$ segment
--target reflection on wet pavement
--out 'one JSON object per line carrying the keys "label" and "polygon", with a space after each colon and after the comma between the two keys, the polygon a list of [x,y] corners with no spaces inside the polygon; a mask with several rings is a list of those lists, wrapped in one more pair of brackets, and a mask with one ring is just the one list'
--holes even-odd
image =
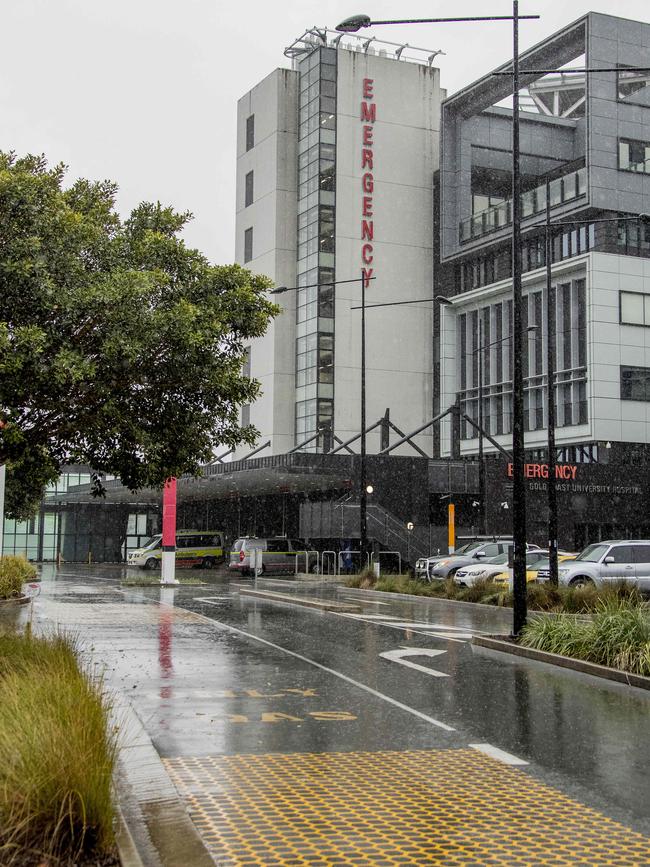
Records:
{"label": "reflection on wet pavement", "polygon": [[[210,587],[119,588],[120,570],[67,567],[64,575],[44,566],[42,596],[35,601],[36,622],[45,629],[55,623],[79,633],[89,661],[105,666],[109,689],[126,694],[196,812],[196,821],[217,822],[210,810],[220,809],[221,832],[204,826],[205,835],[226,833],[224,824],[233,821],[239,796],[254,799],[255,780],[242,779],[248,795],[217,780],[224,768],[248,768],[247,761],[262,769],[269,756],[281,756],[287,770],[283,791],[294,792],[297,774],[289,768],[312,768],[305,772],[315,787],[304,791],[295,803],[347,800],[344,753],[355,766],[357,777],[376,784],[367,834],[391,841],[390,846],[410,846],[410,860],[395,863],[457,863],[450,858],[458,840],[441,831],[444,860],[422,861],[418,834],[439,830],[434,817],[443,802],[459,833],[469,834],[470,823],[451,807],[461,797],[451,784],[455,762],[477,792],[477,828],[481,811],[498,817],[505,808],[511,830],[516,814],[536,815],[534,836],[522,842],[514,863],[540,863],[534,859],[534,840],[552,842],[545,835],[550,819],[539,816],[540,805],[551,792],[563,824],[575,809],[583,847],[599,845],[587,841],[588,827],[599,835],[606,823],[618,859],[610,863],[650,863],[650,849],[645,860],[626,861],[628,848],[642,844],[623,829],[614,832],[612,820],[646,835],[650,827],[650,756],[646,748],[650,697],[641,691],[517,659],[496,659],[473,655],[467,636],[477,631],[504,632],[509,627],[509,611],[450,606],[433,599],[414,602],[366,600],[360,615],[320,611],[239,596],[223,576],[209,576]],[[378,797],[383,807],[394,799],[415,798],[415,806],[402,819],[413,833],[410,841],[395,843],[395,827],[374,825]],[[419,757],[399,786],[391,775],[374,780],[383,756]],[[525,770],[514,770],[469,748],[471,744],[489,744],[529,763]],[[472,836],[475,863],[504,863],[483,858],[505,824]],[[301,584],[298,594],[345,599],[333,587]],[[242,815],[239,837],[255,836],[258,820]],[[300,863],[299,861],[246,860],[239,850],[223,863]],[[520,802],[502,801],[498,781],[513,798],[520,791]],[[324,863],[337,863],[321,838]],[[186,776],[198,767],[205,785]],[[341,861],[340,863],[393,863],[391,860]],[[495,786],[481,782],[487,774]]]}

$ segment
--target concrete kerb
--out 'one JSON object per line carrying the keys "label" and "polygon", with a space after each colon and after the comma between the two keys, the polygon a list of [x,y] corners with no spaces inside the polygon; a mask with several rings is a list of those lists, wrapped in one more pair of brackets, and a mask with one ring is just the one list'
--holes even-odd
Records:
{"label": "concrete kerb", "polygon": [[483,648],[500,653],[508,654],[554,666],[572,670],[589,675],[645,690],[650,690],[650,678],[601,665],[573,658],[522,646],[517,644],[506,636],[492,635],[474,635],[471,640],[472,650],[476,647]]}
{"label": "concrete kerb", "polygon": [[194,867],[214,867],[214,861],[208,852],[138,715],[125,697],[117,693],[113,698],[111,713],[111,724],[118,727],[120,743],[114,784],[118,800],[116,842],[123,867],[183,867],[190,864]]}
{"label": "concrete kerb", "polygon": [[472,610],[507,611],[513,610],[506,606],[499,606],[448,599],[440,597],[399,593],[384,591],[368,590],[356,588],[350,588],[340,584],[336,589],[338,593],[349,593],[355,596],[362,598],[369,596],[373,598],[386,599],[394,599],[411,602],[415,601],[420,602],[432,601],[445,604],[451,607],[460,607],[471,608]]}

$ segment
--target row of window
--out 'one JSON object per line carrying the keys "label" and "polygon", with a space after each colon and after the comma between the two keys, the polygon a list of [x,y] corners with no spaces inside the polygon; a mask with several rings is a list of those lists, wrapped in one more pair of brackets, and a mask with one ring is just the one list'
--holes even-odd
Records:
{"label": "row of window", "polygon": [[[461,292],[481,287],[502,280],[508,279],[512,276],[511,259],[511,248],[507,247],[462,262],[458,267],[458,278]],[[551,245],[551,262],[558,262],[587,252],[596,248],[596,233],[594,223],[573,228],[563,229],[553,234]],[[544,234],[522,241],[521,251],[522,261],[522,273],[546,266],[546,244]],[[634,225],[621,222],[621,226],[630,227]]]}
{"label": "row of window", "polygon": [[296,444],[315,438],[303,447],[308,451],[323,451],[331,445],[331,430],[333,414],[334,366],[335,196],[336,122],[336,50],[319,47],[299,62],[298,211],[297,241],[298,289],[296,295],[297,338],[296,343],[296,417],[295,426]]}
{"label": "row of window", "polygon": [[[471,418],[478,420],[480,398],[485,431],[494,434],[510,433],[512,417],[512,300],[507,300],[458,315],[457,322],[458,370],[457,375],[464,412]],[[584,424],[587,420],[586,375],[586,287],[584,278],[555,286],[556,336],[555,352],[557,417],[557,427]],[[546,292],[541,290],[525,295],[522,310],[523,351],[522,363],[525,386],[525,417],[527,430],[542,429],[546,423],[546,351],[548,336],[546,316]],[[466,423],[462,434],[468,439],[477,436],[475,428]],[[534,325],[535,331],[527,330]]]}

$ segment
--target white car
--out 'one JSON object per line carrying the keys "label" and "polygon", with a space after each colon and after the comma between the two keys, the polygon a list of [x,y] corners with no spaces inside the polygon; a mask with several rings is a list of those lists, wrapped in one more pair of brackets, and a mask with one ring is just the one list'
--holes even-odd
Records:
{"label": "white car", "polygon": [[[479,581],[487,580],[508,571],[508,553],[500,555],[478,564],[461,568],[454,574],[453,579],[456,584],[467,586],[473,586]],[[526,568],[530,568],[533,564],[546,558],[547,552],[540,549],[536,549],[527,551],[526,558]]]}

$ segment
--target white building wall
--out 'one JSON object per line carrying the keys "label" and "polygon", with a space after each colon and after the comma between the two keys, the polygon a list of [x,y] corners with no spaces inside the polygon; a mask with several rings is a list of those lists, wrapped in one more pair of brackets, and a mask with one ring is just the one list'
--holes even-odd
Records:
{"label": "white building wall", "polygon": [[[635,257],[593,252],[553,265],[553,285],[586,277],[586,314],[588,423],[556,428],[556,445],[598,442],[650,443],[650,402],[621,400],[620,366],[650,367],[650,328],[620,324],[619,291],[650,292],[650,260]],[[512,298],[512,284],[507,280],[455,297],[452,307],[441,307],[441,408],[445,409],[454,402],[458,384],[458,355],[456,317],[461,313],[483,308],[487,304]],[[546,288],[545,270],[540,269],[523,276],[523,295]],[[525,447],[531,449],[545,448],[547,441],[546,428],[525,433]],[[449,456],[451,427],[448,421],[443,423],[441,448],[443,456]],[[461,455],[475,455],[478,450],[478,437],[461,441]],[[506,450],[512,447],[512,434],[494,437]],[[484,446],[486,452],[496,451],[486,440]],[[544,358],[546,353],[546,330],[544,326]]]}
{"label": "white building wall", "polygon": [[[336,281],[360,278],[362,239],[362,132],[363,79],[372,78],[376,120],[373,126],[373,266],[374,276],[366,292],[366,305],[431,297],[433,282],[433,174],[438,166],[438,135],[441,98],[438,69],[343,49],[338,50],[337,124],[336,255]],[[392,420],[407,433],[432,417],[432,303],[424,303],[366,310],[367,359],[366,370],[367,422],[374,423],[389,406]],[[360,282],[336,286],[334,432],[343,440],[360,431],[360,311],[350,309],[361,302]],[[431,455],[431,429],[418,438],[419,444]],[[368,452],[379,451],[379,438],[369,436]],[[399,453],[414,453],[407,445]]]}
{"label": "white building wall", "polygon": [[[297,73],[286,69],[277,69],[239,100],[237,115],[236,262],[256,273],[268,275],[277,285],[296,286],[296,219]],[[282,453],[293,447],[293,413],[295,389],[295,292],[289,292],[272,298],[284,308],[263,337],[253,341],[251,347],[251,375],[262,383],[262,396],[251,406],[250,421],[260,432],[259,445],[271,439],[271,447],[264,450],[263,455]],[[245,176],[251,169],[254,173],[254,202],[245,208]],[[244,264],[244,234],[248,227],[253,227],[253,259]],[[255,115],[255,146],[246,152],[246,120],[251,115]],[[249,452],[250,447],[240,447],[234,457],[240,457]]]}

